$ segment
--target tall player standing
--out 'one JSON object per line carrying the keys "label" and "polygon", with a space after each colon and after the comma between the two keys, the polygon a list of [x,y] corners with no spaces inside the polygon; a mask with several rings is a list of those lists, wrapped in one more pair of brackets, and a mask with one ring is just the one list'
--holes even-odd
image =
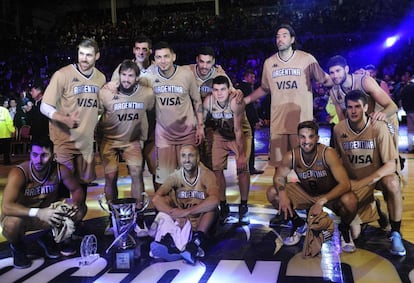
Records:
{"label": "tall player standing", "polygon": [[202,141],[204,137],[204,127],[202,105],[200,94],[193,73],[187,68],[174,64],[176,55],[170,45],[165,42],[159,42],[154,48],[154,58],[157,66],[156,71],[156,79],[153,88],[156,100],[155,104],[156,116],[155,140],[157,161],[156,162],[156,182],[161,185],[169,175],[180,166],[179,161],[179,154],[182,145],[186,144],[199,145]]}
{"label": "tall player standing", "polygon": [[282,160],[284,154],[298,145],[297,136],[297,125],[301,122],[308,120],[313,120],[313,106],[312,79],[327,86],[331,86],[332,82],[328,74],[326,74],[312,55],[303,51],[295,49],[296,37],[294,30],[290,25],[283,24],[276,28],[276,43],[278,51],[270,57],[264,62],[262,79],[261,84],[257,89],[248,96],[244,98],[247,105],[270,92],[271,93],[270,158],[269,164],[275,167],[275,173]]}
{"label": "tall player standing", "polygon": [[[45,91],[41,106],[41,112],[45,115],[50,118],[50,137],[54,144],[56,156],[58,162],[67,166],[74,174],[79,181],[86,196],[87,184],[96,178],[95,169],[95,163],[93,147],[95,126],[97,125],[99,105],[98,97],[100,89],[105,83],[105,75],[98,70],[94,65],[100,56],[99,47],[95,40],[87,38],[80,42],[78,46],[78,62],[64,67],[54,73],[48,86]],[[70,249],[70,243],[68,243],[68,249]],[[76,251],[72,250],[69,252],[73,253]]]}

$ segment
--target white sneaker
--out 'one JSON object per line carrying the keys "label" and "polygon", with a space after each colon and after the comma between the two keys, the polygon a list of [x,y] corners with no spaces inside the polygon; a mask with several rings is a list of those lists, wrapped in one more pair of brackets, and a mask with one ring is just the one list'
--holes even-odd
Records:
{"label": "white sneaker", "polygon": [[293,246],[299,243],[300,241],[301,236],[296,230],[293,235],[285,238],[283,241],[283,244],[287,246]]}
{"label": "white sneaker", "polygon": [[342,234],[341,236],[341,247],[343,252],[351,253],[355,252],[356,248],[351,235],[351,233],[349,230],[348,234],[349,240],[347,243],[345,240],[343,236]]}

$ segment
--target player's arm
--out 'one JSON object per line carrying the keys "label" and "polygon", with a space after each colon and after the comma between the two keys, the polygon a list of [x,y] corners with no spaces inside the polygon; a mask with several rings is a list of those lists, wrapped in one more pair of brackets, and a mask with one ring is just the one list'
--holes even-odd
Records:
{"label": "player's arm", "polygon": [[206,120],[209,113],[211,100],[211,94],[209,95],[204,99],[203,104],[203,121],[205,121]]}
{"label": "player's arm", "polygon": [[80,122],[79,116],[79,112],[77,111],[74,112],[69,114],[65,114],[57,111],[57,109],[53,106],[42,101],[40,109],[42,113],[50,119],[61,123],[66,125],[69,128],[77,128]]}
{"label": "player's arm", "polygon": [[2,204],[1,209],[2,207],[2,215],[7,216],[13,216],[20,217],[29,216],[29,208],[23,205],[18,203],[19,194],[25,189],[25,176],[21,170],[15,167],[10,170],[8,176],[7,183],[4,190],[3,195]]}
{"label": "player's arm", "polygon": [[159,211],[169,214],[173,208],[170,204],[171,202],[170,195],[169,197],[170,192],[173,188],[172,175],[165,180],[165,181],[155,193],[152,199],[152,202],[155,208]]}
{"label": "player's arm", "polygon": [[286,190],[287,177],[290,172],[293,168],[292,167],[292,160],[293,156],[291,151],[288,151],[283,157],[281,164],[276,169],[275,167],[275,172],[273,178],[273,183],[278,195],[279,199],[278,201],[279,205],[279,213],[281,213],[285,216],[285,220],[289,216],[293,217],[293,211],[290,200],[288,197]]}
{"label": "player's arm", "polygon": [[380,105],[384,108],[381,112],[375,112],[370,115],[373,120],[384,120],[389,117],[397,113],[398,109],[397,105],[393,102],[389,95],[384,91],[372,77],[368,76],[364,76],[362,80],[362,85],[365,91],[370,94],[374,101]]}
{"label": "player's arm", "polygon": [[87,210],[86,200],[85,198],[86,194],[84,192],[82,188],[77,180],[66,166],[62,165],[58,165],[61,173],[62,181],[65,186],[69,191],[71,195],[71,199],[73,203],[76,212],[74,216],[72,217],[75,222],[81,221],[86,214]]}
{"label": "player's arm", "polygon": [[328,193],[322,196],[317,202],[322,206],[327,202],[337,198],[351,190],[350,181],[345,169],[335,149],[329,147],[325,152],[325,159],[329,168],[338,184],[331,189]]}
{"label": "player's arm", "polygon": [[390,160],[385,163],[372,174],[363,178],[359,180],[351,180],[351,184],[353,189],[356,189],[361,188],[365,186],[373,184],[377,182],[387,175],[393,174],[396,170],[397,169],[396,164],[396,160]]}
{"label": "player's arm", "polygon": [[260,86],[249,95],[245,97],[244,98],[244,102],[246,105],[252,102],[256,101],[260,98],[266,95],[269,91],[264,89],[262,86]]}
{"label": "player's arm", "polygon": [[236,100],[232,98],[231,102],[231,109],[233,113],[234,129],[235,136],[237,148],[239,153],[238,157],[236,161],[237,171],[238,174],[246,170],[247,166],[246,156],[245,141],[245,137],[243,131],[242,125],[245,113],[245,103],[238,104]]}

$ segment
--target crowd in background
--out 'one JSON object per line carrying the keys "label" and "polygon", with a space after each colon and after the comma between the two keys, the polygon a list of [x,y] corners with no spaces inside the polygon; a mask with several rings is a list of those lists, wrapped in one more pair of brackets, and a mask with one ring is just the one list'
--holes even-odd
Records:
{"label": "crowd in background", "polygon": [[[69,12],[49,30],[43,30],[37,27],[27,27],[20,36],[10,34],[2,36],[6,43],[0,49],[0,94],[8,100],[15,99],[18,105],[19,115],[23,116],[18,122],[25,123],[25,114],[30,106],[26,104],[30,99],[26,94],[34,78],[41,78],[46,85],[50,77],[59,67],[75,61],[74,47],[84,36],[96,38],[101,47],[101,57],[96,66],[105,73],[108,80],[119,61],[129,57],[131,47],[130,42],[140,34],[145,34],[153,39],[153,43],[163,40],[169,41],[176,49],[178,65],[193,63],[196,55],[193,51],[200,45],[208,44],[216,49],[217,61],[226,71],[234,83],[240,81],[244,69],[254,69],[259,83],[264,59],[275,52],[272,28],[281,23],[289,23],[294,27],[298,35],[299,48],[313,54],[319,61],[322,67],[328,58],[336,54],[343,54],[351,63],[351,68],[356,69],[363,67],[367,63],[376,63],[378,70],[378,76],[387,82],[392,94],[396,96],[404,84],[409,81],[414,72],[414,49],[410,38],[402,40],[397,47],[384,50],[381,62],[359,62],[358,51],[365,44],[378,38],[387,31],[396,30],[404,17],[409,16],[414,8],[412,1],[381,0],[359,1],[327,1],[320,1],[268,1],[224,1],[221,16],[215,16],[213,2],[149,6],[138,6],[127,9],[117,9],[118,19],[116,26],[111,23],[110,11],[105,10]],[[328,97],[326,89],[315,85],[315,119],[323,123],[329,119],[324,108]],[[259,112],[265,120],[268,109],[264,108]]]}

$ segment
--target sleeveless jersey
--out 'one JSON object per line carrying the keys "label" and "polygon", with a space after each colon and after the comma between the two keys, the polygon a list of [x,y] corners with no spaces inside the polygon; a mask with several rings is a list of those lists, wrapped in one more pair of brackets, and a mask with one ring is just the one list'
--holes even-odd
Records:
{"label": "sleeveless jersey", "polygon": [[118,91],[118,93],[114,95],[111,90],[102,89],[100,95],[100,102],[104,110],[98,125],[99,128],[102,132],[104,140],[118,141],[127,143],[138,140],[145,141],[148,135],[148,126],[147,111],[152,109],[154,106],[154,96],[151,88],[137,84],[134,92],[130,95],[124,94]]}
{"label": "sleeveless jersey", "polygon": [[22,171],[25,177],[25,181],[26,185],[23,187],[23,191],[19,193],[19,198],[17,202],[27,207],[36,207],[41,208],[48,207],[52,203],[58,200],[58,195],[59,185],[61,181],[60,169],[60,165],[55,162],[51,162],[48,172],[43,180],[38,180],[33,174],[30,168],[31,164],[30,161],[27,161],[15,167],[19,168]]}
{"label": "sleeveless jersey", "polygon": [[173,189],[170,194],[173,201],[178,208],[186,209],[193,206],[198,204],[208,197],[207,192],[208,188],[217,188],[216,179],[214,173],[206,167],[200,162],[198,168],[198,173],[196,179],[191,184],[185,177],[183,168],[178,169],[173,172],[166,180],[162,185],[169,187]]}
{"label": "sleeveless jersey", "polygon": [[201,103],[201,99],[194,76],[188,68],[180,66],[176,66],[176,70],[170,78],[166,78],[162,76],[157,68],[156,73],[156,77],[153,88],[156,100],[155,104],[156,114],[156,125],[155,134],[157,147],[165,147],[174,144],[180,144],[191,141],[195,143],[195,137],[197,120],[193,103]]}
{"label": "sleeveless jersey", "polygon": [[93,152],[93,144],[95,127],[98,121],[98,115],[99,105],[98,96],[100,89],[105,83],[105,77],[98,69],[94,68],[91,76],[88,78],[78,71],[75,63],[62,68],[54,73],[49,84],[44,93],[43,102],[53,106],[64,115],[69,115],[77,111],[79,112],[80,123],[78,127],[73,129],[68,129],[68,127],[56,121],[50,121],[50,136],[53,143],[61,149],[65,149],[69,153],[76,153],[79,151],[87,153]]}
{"label": "sleeveless jersey", "polygon": [[[235,140],[234,125],[234,114],[230,107],[232,98],[230,98],[228,102],[225,106],[221,106],[212,94],[206,98],[208,101],[209,108],[208,110],[214,123],[213,127],[215,131],[214,133],[220,135],[225,138],[229,140]],[[243,113],[242,128],[244,134],[251,132],[249,121],[248,123],[247,117],[245,111]]]}
{"label": "sleeveless jersey", "polygon": [[302,189],[311,196],[317,196],[325,194],[332,190],[337,184],[337,182],[334,177],[329,167],[326,162],[325,157],[325,153],[328,147],[322,144],[317,143],[317,152],[314,158],[310,164],[307,164],[304,160],[302,156],[302,151],[300,147],[298,147],[292,150],[292,167],[296,173],[300,181]]}
{"label": "sleeveless jersey", "polygon": [[398,154],[388,127],[386,122],[378,121],[375,124],[371,125],[371,119],[369,119],[361,132],[357,133],[352,130],[347,119],[346,119],[339,122],[334,129],[336,146],[335,146],[342,158],[343,164],[350,178],[358,180],[363,178],[371,174],[377,170],[385,163],[391,160],[398,160]]}
{"label": "sleeveless jersey", "polygon": [[282,60],[277,53],[265,60],[263,70],[261,85],[263,89],[271,92],[271,134],[296,134],[298,123],[308,120],[313,120],[313,105],[312,80],[322,83],[325,81],[325,73],[316,60],[311,54],[299,50],[295,50],[291,58],[286,61]]}

